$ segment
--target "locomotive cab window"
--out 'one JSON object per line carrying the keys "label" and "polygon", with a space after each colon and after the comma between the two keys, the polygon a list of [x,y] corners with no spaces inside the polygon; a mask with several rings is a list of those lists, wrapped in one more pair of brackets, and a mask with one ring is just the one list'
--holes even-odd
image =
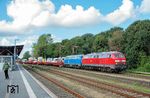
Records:
{"label": "locomotive cab window", "polygon": [[108,58],[111,58],[111,54],[108,54]]}
{"label": "locomotive cab window", "polygon": [[99,54],[99,58],[102,58],[103,56],[103,54]]}
{"label": "locomotive cab window", "polygon": [[98,55],[93,55],[93,58],[98,58]]}
{"label": "locomotive cab window", "polygon": [[102,55],[102,58],[107,58],[108,56],[106,53]]}
{"label": "locomotive cab window", "polygon": [[89,55],[89,58],[93,58],[93,55]]}

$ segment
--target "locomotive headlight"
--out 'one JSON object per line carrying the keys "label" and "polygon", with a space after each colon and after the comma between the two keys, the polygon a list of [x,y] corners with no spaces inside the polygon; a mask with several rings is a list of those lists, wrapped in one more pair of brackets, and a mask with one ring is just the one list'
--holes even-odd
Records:
{"label": "locomotive headlight", "polygon": [[122,62],[126,62],[126,60],[122,60]]}
{"label": "locomotive headlight", "polygon": [[115,60],[115,62],[119,62],[119,60]]}

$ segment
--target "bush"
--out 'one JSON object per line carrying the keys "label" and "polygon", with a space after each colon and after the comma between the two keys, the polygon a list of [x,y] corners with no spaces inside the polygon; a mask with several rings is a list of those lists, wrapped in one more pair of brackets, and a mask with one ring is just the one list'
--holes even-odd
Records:
{"label": "bush", "polygon": [[150,72],[150,63],[146,63],[146,64],[137,68],[136,71],[137,71]]}
{"label": "bush", "polygon": [[142,54],[141,53],[139,60],[140,64],[139,62],[139,65],[136,70],[138,71],[149,72],[150,72],[150,56],[146,56]]}

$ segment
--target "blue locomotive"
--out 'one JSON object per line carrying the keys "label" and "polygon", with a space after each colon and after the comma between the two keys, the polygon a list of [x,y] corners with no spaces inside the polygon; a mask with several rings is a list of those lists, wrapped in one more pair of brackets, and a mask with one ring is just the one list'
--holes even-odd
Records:
{"label": "blue locomotive", "polygon": [[82,59],[83,55],[82,54],[80,55],[74,55],[66,56],[64,59],[64,66],[69,67],[80,67],[82,64]]}

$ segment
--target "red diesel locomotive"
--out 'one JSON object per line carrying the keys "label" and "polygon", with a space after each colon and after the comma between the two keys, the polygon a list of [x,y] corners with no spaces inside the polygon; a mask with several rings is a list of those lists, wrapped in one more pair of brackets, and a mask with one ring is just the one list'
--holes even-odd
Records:
{"label": "red diesel locomotive", "polygon": [[111,71],[118,72],[125,70],[127,68],[126,63],[126,59],[124,55],[120,52],[115,51],[113,52],[107,52],[95,53],[84,55],[82,59],[82,66],[85,67],[95,68],[100,70],[104,71],[113,72]]}

